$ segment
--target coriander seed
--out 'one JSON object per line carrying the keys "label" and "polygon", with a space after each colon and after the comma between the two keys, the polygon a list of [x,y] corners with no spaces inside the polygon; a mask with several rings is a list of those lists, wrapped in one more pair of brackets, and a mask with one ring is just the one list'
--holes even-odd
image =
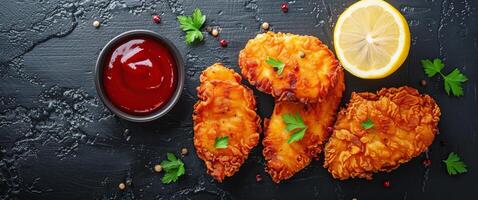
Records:
{"label": "coriander seed", "polygon": [[299,53],[300,58],[304,58],[305,57],[305,53],[301,51]]}
{"label": "coriander seed", "polygon": [[270,27],[269,23],[265,22],[261,24],[261,28],[265,30],[268,30]]}
{"label": "coriander seed", "polygon": [[118,186],[118,187],[120,190],[124,190],[126,187],[126,186],[122,181]]}
{"label": "coriander seed", "polygon": [[217,29],[215,28],[213,28],[211,32],[211,35],[215,37],[217,37],[219,33]]}
{"label": "coriander seed", "polygon": [[160,172],[162,171],[162,166],[158,164],[154,166],[154,171],[159,173]]}
{"label": "coriander seed", "polygon": [[96,19],[93,23],[93,25],[95,28],[99,28],[100,26],[100,22],[97,20]]}
{"label": "coriander seed", "polygon": [[188,154],[188,149],[186,148],[182,148],[181,151],[181,155],[183,155],[183,156]]}
{"label": "coriander seed", "polygon": [[421,80],[420,83],[422,86],[426,86],[427,84],[426,80]]}

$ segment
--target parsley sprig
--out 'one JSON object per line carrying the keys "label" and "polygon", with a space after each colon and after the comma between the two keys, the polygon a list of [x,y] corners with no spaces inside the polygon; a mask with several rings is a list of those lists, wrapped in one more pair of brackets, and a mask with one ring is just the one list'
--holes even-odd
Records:
{"label": "parsley sprig", "polygon": [[286,129],[288,132],[292,132],[292,135],[289,137],[288,142],[289,144],[300,140],[303,138],[308,127],[305,124],[299,113],[294,114],[296,115],[290,114],[286,114],[282,115],[282,118],[286,125]]}
{"label": "parsley sprig", "polygon": [[361,125],[365,130],[366,128],[366,130],[374,127],[374,124],[372,120],[370,119],[367,120],[361,123]]}
{"label": "parsley sprig", "polygon": [[162,179],[162,183],[167,184],[177,181],[179,177],[185,174],[185,169],[184,164],[181,160],[176,158],[174,154],[170,153],[167,153],[167,159],[169,160],[165,160],[161,162],[161,166],[165,172],[165,174]]}
{"label": "parsley sprig", "polygon": [[444,81],[444,87],[447,94],[450,95],[450,90],[454,96],[461,96],[463,95],[463,91],[462,84],[468,80],[466,76],[463,74],[456,68],[450,73],[448,75],[444,75],[441,71],[444,67],[444,66],[443,62],[439,59],[437,58],[432,61],[427,59],[421,61],[422,67],[423,65],[424,70],[428,77],[432,77],[436,75],[436,74],[440,74],[443,77]]}
{"label": "parsley sprig", "polygon": [[285,65],[284,63],[274,58],[269,57],[266,61],[266,63],[270,65],[276,70],[277,70],[277,74],[280,75],[281,75],[284,69]]}
{"label": "parsley sprig", "polygon": [[227,136],[223,136],[225,137],[217,137],[215,140],[215,148],[218,149],[222,149],[227,148],[228,144],[229,137]]}
{"label": "parsley sprig", "polygon": [[451,152],[446,160],[444,160],[442,161],[446,164],[446,168],[449,175],[455,175],[468,172],[467,171],[466,167],[467,168],[466,164],[462,161],[461,161],[459,156],[456,153],[452,152]]}
{"label": "parsley sprig", "polygon": [[191,16],[178,16],[177,18],[180,24],[180,28],[184,31],[186,32],[185,40],[186,44],[191,44],[198,41],[202,41],[204,37],[200,29],[203,25],[206,20],[206,16],[202,14],[200,9],[196,8],[193,12]]}

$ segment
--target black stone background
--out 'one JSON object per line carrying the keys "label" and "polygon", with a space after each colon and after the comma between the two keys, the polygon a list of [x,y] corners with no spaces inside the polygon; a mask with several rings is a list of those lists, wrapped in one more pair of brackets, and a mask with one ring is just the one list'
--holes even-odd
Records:
{"label": "black stone background", "polygon": [[[0,199],[323,199],[476,199],[478,192],[478,116],[477,93],[478,57],[478,0],[390,0],[406,17],[411,28],[412,44],[408,59],[400,69],[389,77],[379,80],[362,80],[346,73],[347,88],[342,106],[347,102],[352,91],[375,91],[383,87],[409,85],[433,96],[441,107],[440,133],[428,151],[390,173],[375,175],[373,181],[359,180],[337,181],[322,167],[322,160],[316,161],[289,180],[275,185],[264,171],[264,161],[261,154],[262,146],[258,144],[237,174],[220,185],[206,174],[204,165],[194,152],[191,114],[193,105],[197,99],[196,94],[199,73],[214,62],[222,62],[238,71],[237,56],[248,40],[260,32],[260,23],[268,21],[274,31],[314,35],[332,47],[332,30],[339,14],[355,0],[291,0],[288,14],[280,11],[281,0],[172,0],[164,1],[142,0],[1,0],[0,5]],[[184,90],[180,101],[168,115],[152,123],[136,124],[119,119],[110,113],[99,100],[95,90],[92,70],[101,48],[114,36],[131,29],[146,29],[155,31],[173,41],[178,47],[186,62],[186,78]],[[207,15],[207,25],[221,26],[220,37],[229,40],[228,48],[220,47],[218,40],[207,34],[203,43],[196,46],[185,46],[183,32],[179,30],[176,16],[190,13],[197,6]],[[456,66],[471,79],[464,84],[465,96],[459,98],[446,96],[441,78],[426,78],[419,61],[423,59],[441,57],[446,65],[444,71],[448,73]],[[181,147],[187,147],[190,153],[182,158],[186,166],[186,174],[175,184],[165,185],[160,182],[162,175],[152,171],[153,166],[165,158],[166,151],[179,154]],[[442,161],[452,151],[457,152],[470,168],[468,174],[448,176]],[[269,116],[273,107],[272,98],[255,90],[258,102],[258,113],[263,117]],[[118,191],[118,184],[127,180],[133,184],[124,191]],[[161,14],[161,24],[153,24],[151,14]],[[421,163],[428,156],[433,164],[427,169]],[[95,29],[92,25],[93,20],[101,20],[101,28]],[[383,180],[391,180],[391,188],[382,187]],[[255,179],[257,173],[265,178],[258,184]],[[423,78],[428,84],[424,88],[419,83]]]}

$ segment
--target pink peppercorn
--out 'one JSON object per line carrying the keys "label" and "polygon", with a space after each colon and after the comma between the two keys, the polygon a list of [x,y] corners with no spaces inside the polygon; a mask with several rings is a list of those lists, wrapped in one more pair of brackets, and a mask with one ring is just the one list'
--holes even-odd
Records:
{"label": "pink peppercorn", "polygon": [[390,181],[387,180],[383,182],[383,186],[386,188],[389,188],[391,185]]}
{"label": "pink peppercorn", "polygon": [[261,182],[262,180],[262,176],[259,174],[257,174],[256,177],[256,182]]}
{"label": "pink peppercorn", "polygon": [[161,19],[159,15],[153,15],[152,18],[155,23],[160,23]]}
{"label": "pink peppercorn", "polygon": [[223,47],[227,47],[228,45],[228,44],[227,40],[223,39],[221,40],[220,41],[220,45]]}
{"label": "pink peppercorn", "polygon": [[289,6],[287,2],[283,2],[281,5],[281,9],[284,13],[287,12],[288,12]]}

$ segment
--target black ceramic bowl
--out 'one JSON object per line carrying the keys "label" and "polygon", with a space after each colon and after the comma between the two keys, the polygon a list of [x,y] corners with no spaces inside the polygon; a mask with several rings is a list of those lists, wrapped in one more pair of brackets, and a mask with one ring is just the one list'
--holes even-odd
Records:
{"label": "black ceramic bowl", "polygon": [[[103,102],[113,113],[122,118],[134,122],[149,122],[162,117],[172,109],[179,99],[181,94],[184,83],[184,61],[179,51],[171,41],[159,35],[158,33],[147,30],[132,30],[123,33],[115,37],[107,43],[100,53],[96,63],[95,72],[95,83],[98,94]],[[105,60],[107,56],[118,43],[132,37],[136,37],[138,36],[143,36],[155,39],[169,49],[176,62],[177,70],[177,83],[176,88],[168,103],[167,103],[159,109],[147,115],[134,115],[124,112],[115,106],[108,98],[103,86],[103,68],[105,65]]]}

